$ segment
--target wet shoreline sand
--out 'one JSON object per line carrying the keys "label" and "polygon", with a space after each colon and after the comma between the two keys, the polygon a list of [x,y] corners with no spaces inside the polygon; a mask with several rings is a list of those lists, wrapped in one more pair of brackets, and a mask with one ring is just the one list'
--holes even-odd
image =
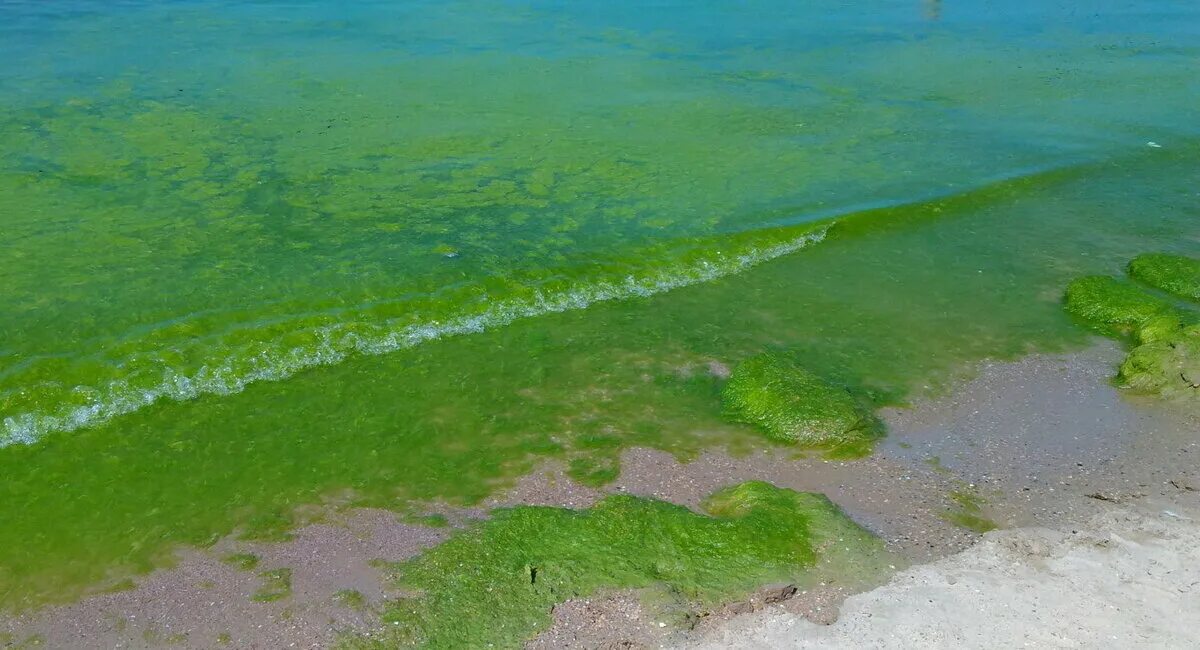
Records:
{"label": "wet shoreline sand", "polygon": [[1200,616],[1200,600],[1195,593],[1200,581],[1200,496],[1193,487],[1178,487],[1174,494],[1107,504],[1103,512],[1083,522],[1060,528],[1020,528],[993,532],[967,551],[901,573],[883,587],[847,598],[837,621],[825,626],[814,624],[775,604],[731,621],[682,646],[694,649],[757,648],[948,648],[1043,647],[1101,648],[1118,647],[1187,648],[1200,644],[1200,635],[1189,622]]}
{"label": "wet shoreline sand", "polygon": [[[853,519],[881,537],[901,561],[919,565],[958,553],[978,542],[979,535],[946,520],[962,505],[953,495],[970,494],[979,516],[1004,528],[1032,526],[1061,527],[1086,522],[1122,502],[1171,495],[1198,482],[1193,455],[1200,454],[1194,418],[1160,403],[1145,403],[1120,393],[1107,382],[1122,352],[1111,342],[1099,341],[1087,350],[1066,354],[1035,354],[1013,362],[984,362],[972,377],[946,394],[882,412],[890,434],[874,455],[859,461],[830,461],[777,448],[736,457],[715,450],[685,464],[658,450],[632,449],[623,454],[621,477],[599,490],[574,484],[555,463],[527,475],[510,490],[472,509],[443,509],[452,527],[433,527],[400,521],[393,512],[363,509],[328,513],[318,522],[298,529],[290,542],[268,543],[224,539],[209,549],[180,551],[178,565],[139,578],[128,590],[89,597],[75,604],[48,607],[0,621],[0,639],[12,644],[39,639],[45,647],[326,648],[344,633],[364,633],[380,626],[374,607],[393,595],[374,560],[401,561],[446,538],[454,524],[485,516],[489,508],[523,503],[585,508],[606,493],[623,492],[667,500],[693,508],[714,489],[748,479],[767,480],[784,487],[825,493]],[[680,643],[715,632],[728,620],[767,605],[769,593],[704,614],[693,631],[661,626],[632,594],[618,592],[558,605],[553,626],[530,644],[536,647],[654,646]],[[875,585],[828,585],[791,596],[769,607],[825,623],[834,620],[841,599]],[[290,587],[277,600],[260,601],[267,571],[290,569]],[[259,558],[252,570],[238,569],[221,559],[240,552]]]}

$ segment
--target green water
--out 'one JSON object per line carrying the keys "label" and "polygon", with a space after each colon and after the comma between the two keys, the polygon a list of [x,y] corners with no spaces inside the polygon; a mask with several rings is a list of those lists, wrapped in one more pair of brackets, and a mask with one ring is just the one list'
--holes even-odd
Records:
{"label": "green water", "polygon": [[1078,345],[1084,337],[1060,311],[1061,287],[1083,273],[1112,272],[1143,250],[1198,252],[1200,11],[1187,2],[1102,3],[1083,15],[1067,3],[953,4],[882,1],[868,11],[819,2],[803,8],[773,2],[658,5],[473,2],[334,5],[194,2],[156,4],[14,3],[0,9],[0,321],[0,606],[66,599],[164,563],[177,544],[203,544],[237,529],[264,537],[284,533],[297,507],[329,499],[404,509],[430,500],[472,503],[549,457],[562,457],[580,480],[599,484],[615,475],[620,449],[643,444],[687,457],[712,444],[743,450],[767,444],[762,435],[720,419],[720,381],[704,369],[779,347],[878,406],[946,384],[975,359]]}

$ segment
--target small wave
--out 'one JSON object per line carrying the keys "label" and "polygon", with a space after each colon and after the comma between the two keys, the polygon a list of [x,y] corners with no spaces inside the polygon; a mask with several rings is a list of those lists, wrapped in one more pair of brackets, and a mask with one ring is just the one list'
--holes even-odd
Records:
{"label": "small wave", "polygon": [[336,364],[355,354],[379,355],[447,337],[481,332],[524,319],[557,312],[582,309],[599,302],[649,296],[731,275],[824,240],[829,226],[822,226],[765,247],[746,246],[738,252],[711,252],[681,269],[670,272],[631,274],[619,279],[591,280],[565,290],[539,290],[526,297],[499,300],[476,312],[446,319],[415,323],[391,319],[375,323],[350,322],[326,325],[314,329],[307,345],[284,347],[277,342],[264,344],[258,352],[189,370],[164,363],[152,370],[157,379],[148,385],[123,379],[113,380],[100,387],[76,386],[70,394],[84,397],[84,402],[46,411],[32,410],[3,418],[0,447],[35,443],[52,432],[67,432],[100,423],[137,410],[161,400],[186,401],[206,394],[223,395],[237,393],[253,382],[283,380],[303,370],[318,366]]}

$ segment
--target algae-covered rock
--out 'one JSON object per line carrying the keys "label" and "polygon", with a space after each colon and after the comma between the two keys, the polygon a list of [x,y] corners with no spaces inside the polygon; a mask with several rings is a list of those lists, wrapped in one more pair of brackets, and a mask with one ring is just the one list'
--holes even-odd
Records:
{"label": "algae-covered rock", "polygon": [[1132,260],[1128,268],[1130,276],[1151,286],[1190,300],[1200,301],[1200,260],[1178,255],[1158,253],[1142,254]]}
{"label": "algae-covered rock", "polygon": [[865,445],[883,434],[879,421],[847,391],[830,383],[802,367],[788,356],[780,353],[768,352],[746,359],[736,369],[722,391],[725,412],[733,419],[757,426],[772,439],[812,447],[837,449]]}
{"label": "algae-covered rock", "polygon": [[[1102,276],[1087,276],[1071,282],[1066,293],[1066,309],[1092,326],[1110,334],[1131,336],[1135,346],[1120,366],[1118,378],[1122,385],[1134,390],[1167,398],[1200,397],[1200,325],[1192,325],[1195,319],[1167,299],[1128,281]],[[1130,263],[1130,273],[1146,284],[1187,297],[1188,291],[1200,288],[1200,262],[1177,256],[1154,254],[1140,256]]]}
{"label": "algae-covered rock", "polygon": [[1123,384],[1138,391],[1152,393],[1169,398],[1187,398],[1200,396],[1200,326],[1191,326],[1177,331],[1174,335],[1139,345],[1131,351],[1120,367],[1119,377]]}
{"label": "algae-covered rock", "polygon": [[1066,291],[1065,306],[1068,311],[1092,326],[1105,331],[1136,336],[1139,341],[1149,341],[1161,338],[1180,328],[1181,320],[1177,310],[1167,301],[1151,294],[1129,282],[1106,276],[1086,276],[1072,281]]}
{"label": "algae-covered rock", "polygon": [[1147,343],[1169,339],[1178,335],[1184,327],[1184,321],[1182,315],[1177,311],[1170,311],[1150,320],[1135,332],[1135,340],[1139,343]]}

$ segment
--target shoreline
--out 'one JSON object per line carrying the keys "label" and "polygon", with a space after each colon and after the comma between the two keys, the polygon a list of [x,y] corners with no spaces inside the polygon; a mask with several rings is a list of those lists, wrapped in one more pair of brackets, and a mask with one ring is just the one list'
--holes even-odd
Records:
{"label": "shoreline", "polygon": [[[881,412],[890,433],[872,456],[857,461],[828,461],[781,448],[737,457],[711,451],[684,465],[660,450],[632,449],[622,455],[622,475],[600,490],[572,483],[555,463],[524,476],[513,488],[473,508],[445,510],[451,523],[481,517],[491,508],[525,503],[585,508],[606,493],[620,492],[663,499],[694,508],[712,490],[741,480],[758,479],[799,490],[824,493],[856,521],[881,537],[891,552],[917,567],[972,549],[981,536],[950,523],[945,516],[959,506],[950,495],[965,490],[978,497],[979,515],[1006,527],[1081,525],[1117,503],[1169,493],[1172,479],[1191,486],[1198,480],[1189,454],[1200,454],[1196,441],[1187,442],[1196,420],[1162,404],[1144,405],[1119,393],[1106,381],[1120,352],[1115,343],[1100,341],[1085,350],[1066,354],[1034,354],[1012,362],[982,362],[973,376],[940,396]],[[139,577],[131,589],[0,619],[0,640],[40,639],[46,647],[241,647],[327,647],[343,632],[367,632],[380,624],[372,610],[384,599],[393,596],[373,560],[403,560],[444,539],[452,529],[402,523],[390,511],[362,509],[336,513],[297,530],[291,542],[267,543],[223,539],[211,548],[181,550],[177,566]],[[693,632],[661,626],[628,592],[564,602],[555,608],[554,625],[528,644],[532,647],[588,647],[625,642],[641,647],[693,642],[768,604],[769,592],[706,614]],[[777,615],[804,616],[830,624],[842,600],[877,584],[827,585],[768,605]],[[289,593],[271,602],[252,600],[263,585],[262,571],[291,569]],[[221,559],[240,552],[260,558],[254,570],[239,570]]]}
{"label": "shoreline", "polygon": [[822,626],[777,605],[729,621],[695,641],[680,645],[695,650],[722,650],[728,648],[947,648],[1043,647],[1104,648],[1119,646],[1182,648],[1200,645],[1200,632],[1186,622],[1200,618],[1200,495],[1188,486],[1171,496],[1112,504],[1086,522],[1063,528],[1019,528],[988,533],[980,543],[961,553],[902,572],[882,587],[847,598],[839,619]]}

